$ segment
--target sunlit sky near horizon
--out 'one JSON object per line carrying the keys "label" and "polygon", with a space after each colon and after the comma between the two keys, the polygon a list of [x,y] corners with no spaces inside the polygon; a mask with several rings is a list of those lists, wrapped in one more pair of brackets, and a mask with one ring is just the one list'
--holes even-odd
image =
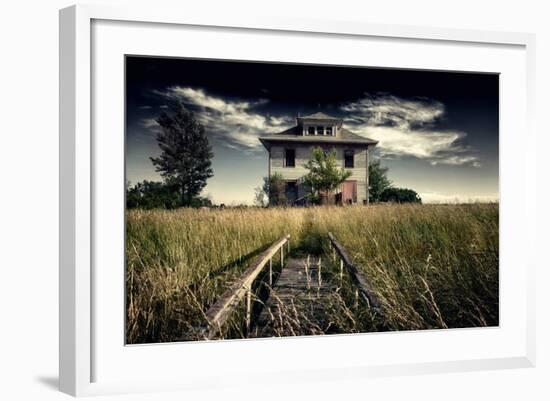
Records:
{"label": "sunlit sky near horizon", "polygon": [[160,181],[149,158],[160,153],[155,137],[159,127],[155,120],[163,112],[170,112],[173,102],[180,101],[193,112],[205,127],[214,152],[212,163],[214,174],[203,191],[213,202],[229,204],[252,203],[255,189],[268,173],[268,153],[258,140],[261,135],[279,132],[295,125],[295,117],[320,111],[344,119],[344,126],[353,132],[380,141],[372,155],[390,169],[388,174],[394,185],[415,189],[425,202],[498,201],[498,112],[498,75],[484,74],[347,67],[142,57],[126,57],[126,178],[133,184],[145,179]]}

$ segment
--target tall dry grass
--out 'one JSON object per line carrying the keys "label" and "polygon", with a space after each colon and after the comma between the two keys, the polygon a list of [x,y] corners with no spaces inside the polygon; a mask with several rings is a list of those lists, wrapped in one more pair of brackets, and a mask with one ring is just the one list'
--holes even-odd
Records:
{"label": "tall dry grass", "polygon": [[361,266],[382,304],[384,313],[383,328],[391,330],[403,330],[490,326],[498,325],[499,209],[497,204],[477,204],[473,205],[423,205],[375,206],[368,208],[335,209],[328,215],[316,209],[314,220],[320,225],[319,232],[331,231],[346,248],[356,263]]}
{"label": "tall dry grass", "polygon": [[[172,341],[190,339],[193,328],[204,322],[204,312],[243,271],[256,254],[285,233],[290,233],[293,252],[323,255],[330,262],[330,249],[326,235],[330,230],[346,248],[356,263],[361,265],[383,306],[384,318],[373,316],[369,309],[356,304],[352,282],[346,276],[339,290],[326,305],[332,325],[330,332],[354,332],[498,325],[498,204],[477,205],[391,205],[364,207],[325,207],[301,209],[249,209],[153,211],[127,211],[127,316],[126,335],[128,343]],[[237,314],[226,337],[239,338],[244,336]],[[336,261],[324,273],[324,280],[338,280],[338,269]]]}
{"label": "tall dry grass", "polygon": [[127,268],[126,272],[127,306],[126,338],[128,343],[136,343],[184,340],[194,327],[202,322],[205,310],[224,292],[228,283],[235,279],[246,267],[253,257],[284,233],[288,233],[295,238],[299,235],[302,226],[303,212],[297,209],[231,209],[211,210],[182,209],[174,211],[156,210],[151,211],[129,210],[126,215],[126,248]]}

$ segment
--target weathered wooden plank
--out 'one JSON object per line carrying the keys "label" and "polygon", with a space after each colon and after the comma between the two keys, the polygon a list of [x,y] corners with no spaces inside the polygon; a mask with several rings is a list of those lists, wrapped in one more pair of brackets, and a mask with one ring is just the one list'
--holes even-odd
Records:
{"label": "weathered wooden plank", "polygon": [[[274,286],[251,335],[253,337],[267,337],[280,334],[277,330],[282,330],[289,335],[322,334],[322,330],[328,323],[328,317],[325,310],[327,299],[338,288],[319,279],[319,259],[297,258],[289,258]],[[295,319],[303,319],[300,326]]]}
{"label": "weathered wooden plank", "polygon": [[[290,235],[285,235],[273,244],[265,251],[257,257],[255,261],[250,265],[237,281],[235,281],[225,293],[221,297],[206,313],[207,327],[202,328],[199,332],[198,336],[206,339],[212,339],[219,333],[231,314],[237,307],[241,301],[251,290],[252,283],[262,271],[268,262],[271,264],[271,259],[281,248],[281,253],[285,243],[289,240]],[[247,319],[247,325],[251,324]]]}
{"label": "weathered wooden plank", "polygon": [[378,299],[372,290],[372,288],[369,282],[361,272],[359,268],[355,265],[343,246],[337,241],[330,231],[328,235],[332,245],[340,257],[347,269],[359,292],[359,294],[370,306],[374,311],[381,314],[382,310],[380,303]]}

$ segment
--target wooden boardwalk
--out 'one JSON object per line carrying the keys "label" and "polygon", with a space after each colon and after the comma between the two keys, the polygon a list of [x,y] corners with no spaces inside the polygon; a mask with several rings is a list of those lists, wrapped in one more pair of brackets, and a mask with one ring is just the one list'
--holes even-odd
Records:
{"label": "wooden boardwalk", "polygon": [[329,299],[337,288],[325,281],[323,271],[324,263],[323,259],[311,257],[289,258],[273,287],[262,311],[251,330],[249,337],[267,337],[278,336],[283,333],[292,335],[323,334],[327,332],[331,323],[325,310],[326,306],[330,304]]}
{"label": "wooden boardwalk", "polygon": [[[339,273],[331,269],[327,259],[313,256],[295,256],[285,260],[284,253],[285,246],[290,256],[290,235],[286,234],[261,253],[243,273],[205,313],[205,321],[193,330],[193,339],[207,339],[224,338],[227,334],[227,322],[244,300],[246,310],[243,328],[244,337],[271,337],[299,335],[316,335],[346,332],[355,329],[356,323],[353,315],[359,304],[359,299],[363,300],[376,315],[384,315],[380,303],[367,279],[363,274],[360,267],[355,265],[343,246],[339,244],[332,234],[327,233],[334,251],[333,258],[339,257],[340,263]],[[347,302],[340,291],[343,284],[344,271],[347,272],[355,289],[355,300],[350,310],[349,295]],[[278,277],[274,269],[273,258],[279,252],[282,269]]]}

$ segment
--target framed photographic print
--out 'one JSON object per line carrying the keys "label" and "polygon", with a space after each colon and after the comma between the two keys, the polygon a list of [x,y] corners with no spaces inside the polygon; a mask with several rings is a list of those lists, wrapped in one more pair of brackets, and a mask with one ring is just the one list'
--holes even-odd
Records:
{"label": "framed photographic print", "polygon": [[[534,291],[530,260],[535,212],[527,197],[534,168],[532,120],[534,38],[530,35],[269,18],[228,20],[143,9],[76,6],[60,11],[60,180],[61,184],[60,329],[60,388],[75,395],[243,385],[247,382],[306,380],[353,377],[530,366],[534,365]],[[242,355],[254,355],[254,364]]]}

